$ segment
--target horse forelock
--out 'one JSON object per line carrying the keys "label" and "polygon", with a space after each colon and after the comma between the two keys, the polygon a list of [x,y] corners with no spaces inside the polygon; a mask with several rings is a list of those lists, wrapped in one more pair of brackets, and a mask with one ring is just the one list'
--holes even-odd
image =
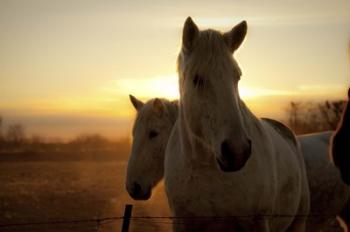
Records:
{"label": "horse forelock", "polygon": [[[156,99],[152,99],[146,102],[144,105],[138,112],[135,119],[132,131],[133,135],[136,133],[136,129],[141,127],[143,128],[147,126],[149,127],[156,126],[161,127],[163,123],[164,124],[170,123],[174,123],[177,117],[178,107],[177,100],[176,102],[170,101],[166,99],[160,98],[158,98],[163,104],[165,107],[165,118],[163,119],[157,118],[157,120],[154,118],[158,117],[154,112],[153,107],[153,103]],[[156,123],[158,125],[152,125]]]}
{"label": "horse forelock", "polygon": [[224,40],[222,33],[215,30],[208,29],[199,33],[199,36],[194,43],[192,51],[187,52],[182,49],[178,57],[177,64],[177,69],[180,76],[180,85],[182,80],[185,76],[189,76],[193,75],[198,71],[206,73],[213,73],[214,75],[219,77],[223,75],[227,75],[228,72],[232,72],[231,75],[237,74],[238,78],[243,74],[237,63],[234,59],[229,49]]}

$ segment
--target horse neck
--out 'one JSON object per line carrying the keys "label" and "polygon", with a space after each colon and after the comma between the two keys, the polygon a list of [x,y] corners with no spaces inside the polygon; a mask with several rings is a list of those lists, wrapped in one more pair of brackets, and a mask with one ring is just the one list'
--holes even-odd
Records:
{"label": "horse neck", "polygon": [[195,163],[206,164],[211,163],[210,161],[212,152],[208,145],[204,142],[202,138],[199,137],[193,133],[188,125],[188,123],[184,114],[183,108],[181,105],[181,101],[179,102],[178,117],[178,127],[180,135],[180,141],[182,153],[185,154],[185,159],[189,160],[192,164]]}
{"label": "horse neck", "polygon": [[[193,133],[188,125],[186,118],[182,109],[181,103],[180,101],[178,110],[179,112],[178,123],[179,128],[181,144],[182,144],[182,149],[186,149],[190,148],[191,150],[186,152],[190,152],[192,154],[192,158],[195,159],[197,158],[196,155],[199,154],[201,155],[201,160],[206,163],[212,156],[213,151],[211,150],[210,146],[205,143],[202,138],[199,137]],[[249,109],[242,100],[239,100],[239,104],[242,117],[242,126],[249,136],[252,136],[255,130],[263,130],[259,120]]]}
{"label": "horse neck", "polygon": [[250,110],[242,100],[240,98],[239,103],[239,105],[241,113],[242,118],[243,126],[245,130],[248,134],[250,137],[253,132],[253,131],[259,129],[257,130],[261,130],[262,129],[260,121]]}

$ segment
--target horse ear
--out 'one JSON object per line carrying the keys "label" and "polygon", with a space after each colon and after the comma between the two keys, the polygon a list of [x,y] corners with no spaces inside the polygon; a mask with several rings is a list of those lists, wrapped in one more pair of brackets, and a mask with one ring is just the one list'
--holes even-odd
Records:
{"label": "horse ear", "polygon": [[196,39],[199,33],[199,30],[195,23],[192,21],[191,17],[188,17],[185,22],[183,30],[182,44],[184,51],[190,51],[193,45],[194,40]]}
{"label": "horse ear", "polygon": [[130,100],[136,110],[138,111],[142,108],[144,104],[143,102],[139,100],[135,97],[133,95],[129,95]]}
{"label": "horse ear", "polygon": [[156,98],[155,98],[153,102],[153,110],[158,116],[162,116],[162,115],[164,111],[164,107],[163,103],[160,99]]}
{"label": "horse ear", "polygon": [[230,49],[232,53],[237,49],[239,48],[239,47],[242,43],[246,35],[247,31],[247,25],[246,21],[243,21],[231,29],[231,31],[227,32],[223,35],[226,43]]}

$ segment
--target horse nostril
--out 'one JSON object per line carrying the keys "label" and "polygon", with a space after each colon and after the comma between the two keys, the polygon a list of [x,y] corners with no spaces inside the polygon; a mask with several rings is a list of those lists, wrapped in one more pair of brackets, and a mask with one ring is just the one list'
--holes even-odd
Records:
{"label": "horse nostril", "polygon": [[135,195],[139,195],[141,192],[141,187],[138,183],[134,182],[133,187],[133,194]]}
{"label": "horse nostril", "polygon": [[230,145],[229,147],[229,143],[226,139],[221,145],[221,153],[225,158],[225,156],[229,156],[231,154]]}
{"label": "horse nostril", "polygon": [[244,167],[251,154],[252,146],[252,140],[248,139],[241,141],[235,141],[226,139],[222,142],[221,147],[221,157],[218,158],[219,167],[220,167],[222,171],[227,172],[237,171]]}
{"label": "horse nostril", "polygon": [[240,155],[240,154],[244,155],[248,155],[251,154],[252,142],[250,139],[248,139],[246,144],[239,149],[239,148],[234,146],[234,144],[230,144],[230,141],[228,140],[224,140],[224,141],[221,145],[221,155],[224,157],[228,158],[233,155],[235,154]]}
{"label": "horse nostril", "polygon": [[252,142],[249,138],[248,140],[248,144],[249,144],[246,151],[246,154],[251,154],[252,148]]}

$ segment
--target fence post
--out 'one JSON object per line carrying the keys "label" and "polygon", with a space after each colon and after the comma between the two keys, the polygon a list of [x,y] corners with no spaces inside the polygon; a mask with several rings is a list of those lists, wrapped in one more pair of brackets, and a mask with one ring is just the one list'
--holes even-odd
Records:
{"label": "fence post", "polygon": [[130,220],[132,213],[132,209],[133,205],[129,204],[126,204],[125,207],[123,219],[122,228],[121,232],[128,232],[129,228]]}

